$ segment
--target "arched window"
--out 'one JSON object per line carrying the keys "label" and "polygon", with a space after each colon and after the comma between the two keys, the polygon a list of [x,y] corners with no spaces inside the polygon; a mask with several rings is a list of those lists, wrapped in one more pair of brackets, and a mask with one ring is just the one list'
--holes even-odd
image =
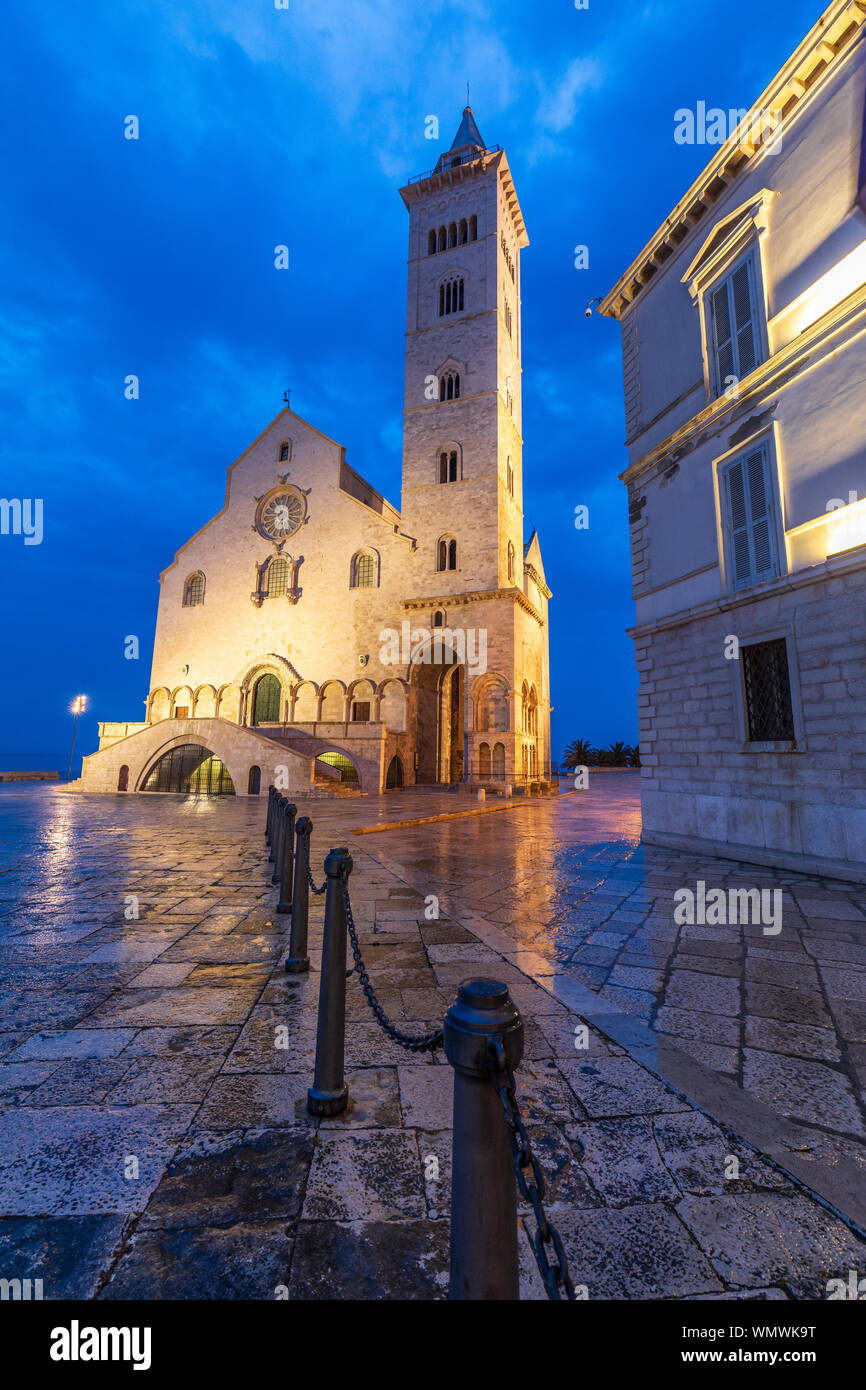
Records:
{"label": "arched window", "polygon": [[460,246],[466,244],[468,239],[468,227],[466,219],[461,219],[459,226],[459,234],[458,238]]}
{"label": "arched window", "polygon": [[447,247],[447,236],[445,226],[440,226],[438,233],[438,251],[444,251]]}
{"label": "arched window", "polygon": [[452,371],[447,371],[440,379],[440,401],[452,400],[460,398],[460,378],[459,373]]}
{"label": "arched window", "polygon": [[280,443],[279,450],[279,461],[281,462],[288,461],[290,456],[289,442],[285,440]]}
{"label": "arched window", "polygon": [[248,783],[248,794],[257,796],[260,792],[261,774],[260,766],[254,765],[249,768]]}
{"label": "arched window", "polygon": [[401,760],[396,754],[391,760],[387,769],[386,782],[386,789],[398,789],[404,786],[403,768]]}
{"label": "arched window", "polygon": [[438,542],[437,553],[437,567],[438,571],[457,570],[457,540],[444,537]]}
{"label": "arched window", "polygon": [[231,776],[222,761],[210,750],[199,744],[185,744],[174,747],[162,756],[151,768],[141,788],[143,792],[178,792],[190,795],[234,795],[235,791]]}
{"label": "arched window", "polygon": [[511,456],[508,456],[507,463],[507,473],[506,478],[507,484],[507,488],[509,495],[514,496],[514,470]]}
{"label": "arched window", "polygon": [[265,575],[265,595],[269,598],[284,596],[287,592],[289,585],[289,562],[280,555],[271,560]]}
{"label": "arched window", "polygon": [[183,606],[197,606],[203,604],[205,592],[205,575],[200,572],[195,572],[188,577],[184,585],[183,600]]}
{"label": "arched window", "polygon": [[457,245],[457,224],[453,222],[449,225],[448,234],[448,246],[451,248]]}
{"label": "arched window", "polygon": [[490,776],[491,770],[491,751],[490,746],[487,742],[482,742],[479,747],[479,756],[478,775],[482,778],[486,778]]}
{"label": "arched window", "polygon": [[118,792],[126,792],[128,788],[129,769],[128,765],[123,765],[119,770],[117,788]]}
{"label": "arched window", "polygon": [[458,481],[458,451],[453,449],[441,451],[439,457],[439,484]]}
{"label": "arched window", "polygon": [[515,548],[509,540],[507,554],[507,577],[510,582],[514,580],[515,562]]}
{"label": "arched window", "polygon": [[273,723],[278,722],[280,718],[280,709],[281,687],[278,677],[271,673],[266,673],[260,677],[255,686],[253,701],[253,717],[252,722],[255,727],[264,722]]}
{"label": "arched window", "polygon": [[428,255],[435,254],[437,249],[437,239],[436,230],[431,228],[428,235]]}
{"label": "arched window", "polygon": [[493,777],[504,778],[505,774],[505,748],[503,743],[500,742],[495,744],[493,751],[492,768]]}
{"label": "arched window", "polygon": [[444,614],[441,610],[437,610],[434,614],[433,619],[433,627],[440,628],[444,626]]}
{"label": "arched window", "polygon": [[464,305],[464,280],[461,276],[444,282],[440,285],[439,300],[439,313],[440,317],[463,311]]}
{"label": "arched window", "polygon": [[352,559],[350,569],[350,588],[357,588],[378,587],[378,581],[376,555],[368,551],[358,551]]}
{"label": "arched window", "polygon": [[474,242],[477,238],[477,217],[474,213],[469,220],[469,240]]}

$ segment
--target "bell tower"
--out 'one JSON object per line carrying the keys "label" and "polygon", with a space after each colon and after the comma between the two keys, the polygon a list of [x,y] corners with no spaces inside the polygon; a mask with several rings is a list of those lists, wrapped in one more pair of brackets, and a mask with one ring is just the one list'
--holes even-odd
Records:
{"label": "bell tower", "polygon": [[402,529],[417,540],[419,552],[413,565],[416,598],[457,596],[470,591],[498,589],[523,582],[520,254],[528,239],[504,150],[485,145],[470,107],[466,107],[453,142],[432,171],[411,180],[400,192],[410,215],[402,495]]}

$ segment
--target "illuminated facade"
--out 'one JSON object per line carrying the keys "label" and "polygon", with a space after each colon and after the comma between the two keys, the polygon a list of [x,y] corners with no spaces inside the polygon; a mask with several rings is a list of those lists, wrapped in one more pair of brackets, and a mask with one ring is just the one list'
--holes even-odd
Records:
{"label": "illuminated facade", "polygon": [[288,409],[281,412],[228,470],[224,507],[178,553],[162,575],[152,671],[143,722],[100,725],[100,750],[83,761],[83,790],[260,792],[269,783],[301,793],[315,780],[325,789],[341,778],[373,792],[412,784],[474,782],[503,790],[514,781],[540,782],[549,774],[548,590],[536,532],[524,543],[520,365],[520,252],[529,242],[504,150],[487,148],[467,107],[453,142],[433,169],[400,189],[409,217],[409,235],[402,508],[396,509],[348,465],[342,446]]}
{"label": "illuminated facade", "polygon": [[639,696],[644,840],[653,843],[710,850],[758,862],[860,878],[866,876],[866,188],[866,2],[835,0],[749,113],[742,113],[710,163],[600,306],[621,324],[629,465],[623,476],[629,496]]}

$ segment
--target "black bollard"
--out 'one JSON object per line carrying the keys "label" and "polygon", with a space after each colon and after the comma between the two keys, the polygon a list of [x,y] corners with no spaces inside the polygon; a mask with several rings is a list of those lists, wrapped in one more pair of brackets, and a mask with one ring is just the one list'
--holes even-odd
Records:
{"label": "black bollard", "polygon": [[297,808],[294,803],[286,803],[283,812],[284,822],[281,857],[278,866],[280,870],[280,900],[276,910],[281,914],[289,913],[292,909],[291,886],[293,854],[294,831]]}
{"label": "black bollard", "polygon": [[285,825],[285,808],[289,803],[286,797],[279,795],[275,804],[274,830],[273,841],[273,851],[274,871],[271,877],[272,884],[280,883],[280,868],[282,860]]}
{"label": "black bollard", "polygon": [[292,916],[289,955],[285,962],[286,973],[306,973],[309,969],[309,957],[307,953],[309,886],[306,869],[309,858],[309,845],[312,823],[308,817],[302,816],[296,822],[295,831],[294,880],[291,912]]}
{"label": "black bollard", "polygon": [[450,1266],[450,1300],[519,1300],[517,1210],[517,1186],[509,1134],[502,1104],[491,1074],[489,1039],[499,1039],[512,1070],[518,1065],[523,1055],[524,1025],[504,983],[482,978],[464,982],[444,1021],[444,1051],[454,1070],[453,1136]]}
{"label": "black bollard", "polygon": [[269,845],[271,841],[273,814],[273,810],[275,791],[273,784],[270,784],[268,790],[268,797],[266,817],[265,840]]}
{"label": "black bollard", "polygon": [[325,861],[327,886],[321,967],[314,1086],[308,1090],[307,1110],[313,1116],[331,1116],[344,1112],[348,1099],[348,1090],[344,1078],[344,1043],[345,1029],[347,928],[342,891],[342,876],[351,872],[352,861],[347,848],[332,848]]}

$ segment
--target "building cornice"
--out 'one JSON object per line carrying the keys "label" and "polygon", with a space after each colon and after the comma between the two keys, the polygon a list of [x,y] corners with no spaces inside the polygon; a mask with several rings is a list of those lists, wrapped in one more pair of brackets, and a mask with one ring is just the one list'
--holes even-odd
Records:
{"label": "building cornice", "polygon": [[839,575],[866,570],[866,544],[830,556],[820,563],[754,586],[750,589],[733,592],[649,622],[639,623],[627,630],[627,635],[636,639],[743,608]]}
{"label": "building cornice", "polygon": [[448,608],[458,604],[464,604],[496,600],[511,600],[536,620],[541,627],[545,627],[545,620],[528,598],[518,588],[506,588],[475,591],[403,600],[402,605],[406,611],[420,611],[438,607]]}
{"label": "building cornice", "polygon": [[[600,314],[619,319],[631,306],[658,271],[676,252],[738,179],[774,139],[784,138],[785,129],[824,78],[837,70],[859,36],[866,17],[866,0],[834,0],[759,98],[679,202],[663,224],[601,302]],[[756,131],[756,118],[767,112],[779,112],[779,122],[773,130]]]}

